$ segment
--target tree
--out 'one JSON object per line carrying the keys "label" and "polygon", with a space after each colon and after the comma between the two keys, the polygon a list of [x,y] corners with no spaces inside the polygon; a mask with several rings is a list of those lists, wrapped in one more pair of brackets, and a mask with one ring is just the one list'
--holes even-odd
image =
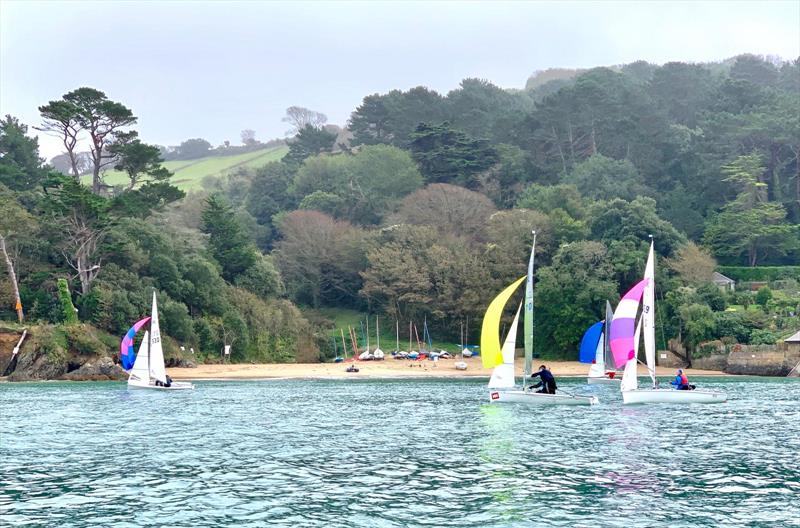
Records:
{"label": "tree", "polygon": [[290,141],[288,153],[284,156],[283,161],[298,167],[307,158],[323,153],[327,153],[331,152],[337,136],[323,128],[317,128],[308,124],[299,130],[296,136]]}
{"label": "tree", "polygon": [[21,123],[14,117],[6,115],[5,119],[0,120],[0,183],[13,190],[28,190],[33,188],[44,180],[46,172],[42,167],[43,159],[39,157],[38,144],[38,139],[27,137],[27,126]]}
{"label": "tree", "polygon": [[364,268],[364,254],[365,248],[363,232],[346,221],[338,221],[318,211],[293,211],[283,216],[279,227],[282,239],[276,244],[275,259],[286,285],[287,292],[297,301],[307,303],[315,307],[326,305],[352,305],[356,301],[361,282],[358,272]]}
{"label": "tree", "polygon": [[[710,338],[714,329],[715,323],[714,315],[710,307],[704,304],[696,303],[682,306],[679,310],[682,328],[683,341],[689,351],[694,351],[701,342]],[[688,358],[689,362],[689,366],[691,366],[691,353]]]}
{"label": "tree", "polygon": [[83,128],[79,117],[78,108],[72,103],[63,99],[49,102],[38,109],[42,117],[42,126],[37,129],[60,137],[70,161],[71,173],[73,177],[78,178],[81,173],[78,167],[77,150],[78,137]]}
{"label": "tree", "polygon": [[477,175],[493,166],[497,161],[497,153],[487,140],[473,139],[466,134],[451,127],[449,123],[445,122],[439,125],[419,124],[410,137],[410,147],[413,157],[418,164],[421,172],[427,183],[449,183],[471,188],[477,185]]}
{"label": "tree", "polygon": [[211,195],[206,200],[206,206],[202,214],[202,232],[209,234],[209,248],[212,255],[222,268],[222,275],[227,281],[232,282],[256,263],[257,257],[257,252],[243,232],[230,206],[218,195]]}
{"label": "tree", "polygon": [[90,154],[92,162],[92,192],[98,194],[101,190],[101,169],[114,161],[114,155],[109,153],[107,147],[119,130],[136,123],[137,119],[127,107],[120,103],[109,100],[104,92],[88,87],[82,87],[65,94],[60,101],[52,101],[39,109],[44,121],[43,129],[61,133],[65,147],[72,161],[73,176],[78,177],[77,161],[75,149],[80,132],[84,131],[88,133],[90,145]]}
{"label": "tree", "polygon": [[251,129],[246,129],[241,132],[241,139],[242,143],[246,146],[252,146],[257,144],[258,142],[256,139],[256,132]]}
{"label": "tree", "polygon": [[697,245],[694,242],[690,241],[678,249],[674,258],[668,260],[666,264],[672,270],[677,273],[684,285],[695,286],[711,282],[713,278],[713,274],[717,266],[717,262],[707,250]]}
{"label": "tree", "polygon": [[292,128],[286,134],[290,136],[299,134],[304,128],[309,127],[316,129],[321,129],[327,122],[327,115],[303,107],[293,106],[286,109],[286,114],[282,121],[290,124]]}
{"label": "tree", "polygon": [[612,270],[605,246],[599,242],[583,241],[562,246],[553,258],[552,266],[540,268],[537,274],[539,280],[534,291],[537,319],[535,330],[536,346],[539,351],[558,357],[565,357],[567,351],[574,351],[582,335],[591,324],[601,319],[606,300],[618,297],[617,285],[612,278]]}
{"label": "tree", "polygon": [[583,196],[594,199],[606,200],[617,198],[632,200],[638,196],[650,194],[636,168],[629,160],[614,160],[606,157],[601,154],[595,154],[576,165],[563,179],[564,183],[575,185]]}
{"label": "tree", "polygon": [[209,151],[212,147],[211,143],[204,139],[200,138],[196,138],[192,139],[189,139],[183,142],[176,148],[175,159],[179,159],[184,160],[201,158],[209,155]]}
{"label": "tree", "polygon": [[109,203],[107,199],[95,195],[73,178],[58,175],[51,178],[45,186],[46,197],[43,205],[45,213],[50,218],[50,227],[56,231],[59,245],[67,262],[77,273],[81,286],[81,294],[86,295],[90,292],[92,284],[100,272],[103,257],[99,253],[99,245],[106,235],[110,225],[110,218],[108,214]]}
{"label": "tree", "polygon": [[116,141],[108,146],[108,150],[111,155],[115,156],[116,162],[114,169],[126,172],[130,181],[126,190],[132,190],[137,184],[141,182],[143,177],[148,177],[157,182],[167,181],[173,174],[161,165],[163,161],[158,147],[154,145],[148,145],[139,140],[136,132],[118,134]]}
{"label": "tree", "polygon": [[719,213],[708,222],[703,239],[717,256],[739,258],[746,254],[748,265],[753,267],[762,259],[770,255],[783,256],[798,248],[798,226],[786,223],[786,211],[782,204],[768,201],[765,184],[759,180],[764,171],[759,155],[738,156],[731,164],[723,166],[722,171],[727,177],[724,181],[732,183],[740,191],[735,200],[725,205]]}
{"label": "tree", "polygon": [[[49,160],[49,164],[57,171],[67,175],[73,175],[73,169],[72,160],[69,154],[65,152],[55,156]],[[87,152],[77,152],[75,155],[75,160],[76,164],[74,168],[82,175],[91,170],[92,163],[90,154]]]}
{"label": "tree", "polygon": [[440,183],[430,185],[407,196],[403,200],[396,214],[392,216],[390,222],[417,225],[427,225],[433,227],[443,234],[452,234],[470,239],[481,239],[487,220],[495,211],[494,204],[484,195],[458,186]]}

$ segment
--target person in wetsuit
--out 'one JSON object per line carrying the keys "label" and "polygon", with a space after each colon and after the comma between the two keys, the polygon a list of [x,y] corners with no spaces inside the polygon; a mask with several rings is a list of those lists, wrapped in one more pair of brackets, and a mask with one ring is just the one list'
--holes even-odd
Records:
{"label": "person in wetsuit", "polygon": [[539,377],[541,381],[529,388],[536,388],[543,387],[537,393],[555,394],[557,387],[554,377],[545,365],[541,365],[538,372],[532,374],[530,378]]}

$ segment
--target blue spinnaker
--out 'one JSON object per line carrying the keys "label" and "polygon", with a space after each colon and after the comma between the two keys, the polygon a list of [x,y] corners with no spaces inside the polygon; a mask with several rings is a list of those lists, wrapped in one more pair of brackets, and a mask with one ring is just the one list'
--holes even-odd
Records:
{"label": "blue spinnaker", "polygon": [[602,335],[604,323],[601,321],[592,325],[585,333],[581,341],[579,352],[579,361],[583,363],[594,363],[597,351],[598,343]]}

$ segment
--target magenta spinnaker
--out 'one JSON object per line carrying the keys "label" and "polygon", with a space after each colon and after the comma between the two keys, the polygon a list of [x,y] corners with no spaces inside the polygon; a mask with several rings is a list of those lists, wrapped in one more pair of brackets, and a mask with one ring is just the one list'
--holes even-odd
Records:
{"label": "magenta spinnaker", "polygon": [[140,328],[150,321],[151,317],[147,317],[135,323],[126,333],[121,342],[120,349],[120,358],[122,366],[125,370],[129,370],[133,367],[135,360],[135,353],[133,345],[133,338]]}
{"label": "magenta spinnaker", "polygon": [[650,279],[644,279],[635,285],[623,296],[614,313],[610,328],[609,338],[611,351],[612,351],[616,368],[621,368],[636,355],[634,339],[636,317],[644,290]]}

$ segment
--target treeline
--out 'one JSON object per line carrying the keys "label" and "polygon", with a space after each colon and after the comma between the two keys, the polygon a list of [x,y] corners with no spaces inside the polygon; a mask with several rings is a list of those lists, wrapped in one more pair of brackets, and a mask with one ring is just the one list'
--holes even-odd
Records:
{"label": "treeline", "polygon": [[[237,360],[284,360],[328,354],[323,321],[308,322],[295,307],[349,307],[405,321],[426,319],[437,339],[457,338],[461,319],[478,320],[494,293],[524,273],[533,229],[537,230],[536,347],[543,354],[571,358],[582,331],[600,316],[606,299],[613,301],[642,275],[649,235],[654,235],[658,260],[659,341],[676,337],[693,350],[704,340],[722,338],[743,342],[769,342],[787,330],[800,309],[796,276],[763,293],[724,294],[709,281],[718,263],[747,266],[796,264],[800,259],[800,179],[798,175],[800,62],[774,63],[748,54],[722,64],[635,63],[614,69],[597,68],[535,84],[525,91],[509,91],[472,78],[444,96],[424,87],[367,96],[351,116],[346,134],[326,126],[324,115],[297,106],[286,113],[294,134],[283,161],[235,172],[207,192],[181,197],[160,169],[160,151],[145,171],[118,151],[114,163],[130,173],[132,185],[108,195],[100,181],[91,192],[68,178],[56,179],[43,167],[23,125],[8,117],[0,144],[17,152],[0,160],[0,170],[9,206],[32,228],[23,235],[3,226],[17,249],[20,291],[29,316],[51,321],[64,320],[54,285],[57,278],[68,278],[80,318],[116,332],[147,307],[146,288],[157,287],[165,297],[165,332],[208,351],[233,341]],[[67,243],[73,217],[100,230],[91,259],[76,266]],[[75,266],[88,275],[73,277]]]}
{"label": "treeline", "polygon": [[[730,336],[730,319],[742,325],[735,339],[748,343],[752,332],[769,331],[779,335],[798,305],[796,292],[771,308],[724,296],[710,281],[717,262],[750,265],[797,263],[800,202],[798,171],[800,72],[797,61],[777,65],[747,54],[724,64],[669,63],[661,67],[640,62],[614,69],[598,68],[537,85],[532,90],[509,92],[482,80],[468,79],[445,96],[423,87],[366,96],[347,124],[352,136],[343,154],[333,154],[338,145],[334,135],[311,123],[299,129],[284,160],[256,170],[240,171],[219,187],[241,215],[262,250],[273,255],[291,299],[309,306],[345,306],[377,312],[403,320],[427,318],[437,335],[454,338],[461,319],[480,317],[492,294],[523,272],[533,229],[538,231],[537,346],[544,352],[560,354],[573,350],[583,328],[599,316],[605,298],[614,299],[642,275],[648,235],[654,235],[660,259],[661,342],[676,336],[691,346],[704,339]],[[722,313],[728,304],[751,306],[749,311]]]}
{"label": "treeline", "polygon": [[[28,127],[9,115],[0,122],[0,201],[5,214],[0,219],[0,244],[6,263],[2,291],[3,318],[67,325],[85,321],[112,335],[122,335],[132,323],[148,312],[152,289],[158,291],[163,328],[169,352],[180,355],[178,344],[186,350],[197,349],[200,359],[219,360],[224,345],[231,345],[233,361],[262,361],[317,360],[319,356],[318,340],[323,340],[292,302],[284,298],[282,281],[270,258],[260,253],[243,232],[231,208],[213,196],[190,200],[170,183],[171,173],[163,168],[159,148],[142,142],[134,129],[136,118],[131,110],[95,89],[80,88],[42,106],[43,128],[62,131],[68,156],[75,160],[79,143],[88,140],[92,148],[92,185],[86,186],[77,170],[66,176],[43,164],[36,140],[27,136]],[[103,183],[102,168],[110,165],[129,174],[130,186],[111,189]]]}

